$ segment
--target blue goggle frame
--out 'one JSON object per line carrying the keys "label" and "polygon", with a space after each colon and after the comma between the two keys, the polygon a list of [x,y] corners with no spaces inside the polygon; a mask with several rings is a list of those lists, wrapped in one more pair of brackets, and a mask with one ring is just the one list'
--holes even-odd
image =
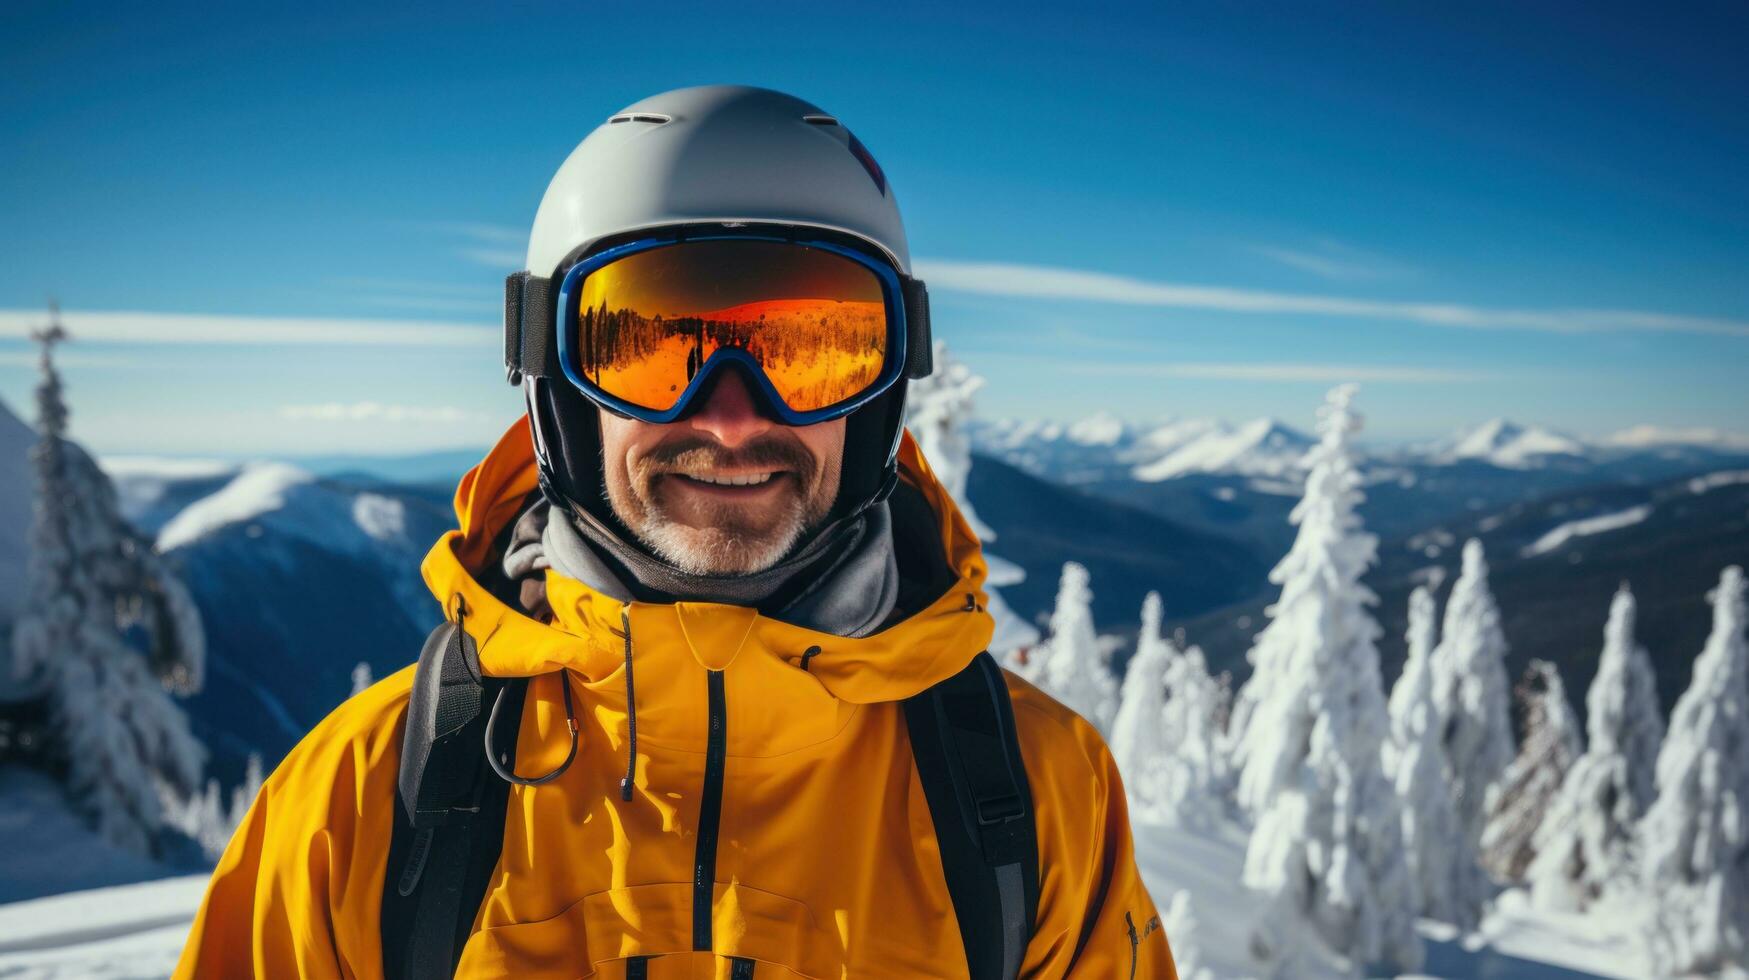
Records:
{"label": "blue goggle frame", "polygon": [[[910,354],[908,347],[907,301],[900,274],[886,258],[833,241],[758,230],[687,229],[634,240],[584,256],[563,273],[553,310],[558,362],[567,380],[589,399],[619,414],[653,424],[671,423],[687,415],[697,394],[720,372],[738,366],[750,380],[755,399],[762,399],[770,414],[787,426],[805,426],[845,416],[886,392],[905,374]],[[755,357],[738,347],[719,348],[703,363],[669,410],[657,411],[614,397],[584,377],[574,356],[571,324],[576,322],[583,278],[628,255],[689,242],[727,239],[775,242],[825,250],[860,263],[876,275],[880,282],[886,314],[887,346],[882,369],[876,380],[861,392],[839,403],[809,411],[795,411],[786,406]]]}

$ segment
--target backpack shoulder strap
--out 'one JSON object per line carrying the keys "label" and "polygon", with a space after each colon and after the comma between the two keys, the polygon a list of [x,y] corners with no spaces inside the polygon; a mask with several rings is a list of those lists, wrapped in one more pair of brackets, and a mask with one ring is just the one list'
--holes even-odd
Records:
{"label": "backpack shoulder strap", "polygon": [[973,980],[1014,980],[1036,921],[1039,873],[1034,807],[1015,730],[1011,699],[999,665],[986,651],[959,673],[904,701],[904,712],[917,768],[933,820],[947,883],[952,898]]}
{"label": "backpack shoulder strap", "polygon": [[482,676],[472,639],[454,623],[445,622],[428,636],[416,668],[402,745],[394,823],[384,884],[381,918],[384,975],[390,980],[452,976],[500,851],[510,784],[492,774],[485,757],[486,706],[505,686],[505,705],[495,733],[514,739],[519,724],[527,679],[504,680]]}

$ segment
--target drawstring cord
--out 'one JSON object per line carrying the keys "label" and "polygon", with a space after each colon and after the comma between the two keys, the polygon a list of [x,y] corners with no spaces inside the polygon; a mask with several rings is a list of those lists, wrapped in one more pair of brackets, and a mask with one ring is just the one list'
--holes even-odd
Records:
{"label": "drawstring cord", "polygon": [[[555,779],[567,770],[576,758],[579,741],[579,731],[567,672],[560,669],[559,674],[564,704],[569,740],[568,754],[558,766],[544,775],[534,778],[519,777],[512,771],[513,759],[500,760],[494,734],[506,693],[514,686],[520,694],[526,690],[525,685],[506,683],[500,685],[489,713],[483,736],[485,756],[490,766],[499,777],[513,784],[530,787],[544,784]],[[455,620],[458,637],[465,637],[466,604],[458,592],[456,599]]]}
{"label": "drawstring cord", "polygon": [[559,671],[569,735],[569,751],[564,760],[554,769],[540,777],[526,778],[518,776],[501,762],[496,751],[493,735],[505,695],[512,685],[506,684],[499,688],[489,715],[485,731],[485,748],[488,761],[496,773],[507,782],[523,786],[538,786],[556,779],[570,767],[577,754],[579,739],[578,727],[574,712],[569,676],[563,670]]}
{"label": "drawstring cord", "polygon": [[637,738],[633,675],[633,654],[628,611],[622,607],[622,622],[624,629],[624,644],[625,666],[624,673],[627,709],[628,741],[626,774],[620,785],[622,800],[630,802],[635,782],[637,754],[636,750]]}

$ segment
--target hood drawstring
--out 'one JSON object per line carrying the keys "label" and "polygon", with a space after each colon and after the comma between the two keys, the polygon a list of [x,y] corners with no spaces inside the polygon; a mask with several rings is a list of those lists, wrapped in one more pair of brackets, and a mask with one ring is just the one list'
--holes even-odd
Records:
{"label": "hood drawstring", "polygon": [[635,781],[637,754],[636,745],[637,741],[633,673],[633,654],[628,611],[622,607],[622,623],[624,630],[624,644],[625,662],[624,675],[626,696],[628,733],[627,764],[626,774],[620,783],[621,799],[629,802],[632,798]]}

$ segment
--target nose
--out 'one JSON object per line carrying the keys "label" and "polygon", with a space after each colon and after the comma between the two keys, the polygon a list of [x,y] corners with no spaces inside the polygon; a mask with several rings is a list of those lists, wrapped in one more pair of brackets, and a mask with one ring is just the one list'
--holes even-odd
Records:
{"label": "nose", "polygon": [[710,436],[726,448],[733,449],[771,430],[775,423],[758,412],[747,384],[738,370],[727,370],[716,381],[703,406],[687,420],[692,429]]}

